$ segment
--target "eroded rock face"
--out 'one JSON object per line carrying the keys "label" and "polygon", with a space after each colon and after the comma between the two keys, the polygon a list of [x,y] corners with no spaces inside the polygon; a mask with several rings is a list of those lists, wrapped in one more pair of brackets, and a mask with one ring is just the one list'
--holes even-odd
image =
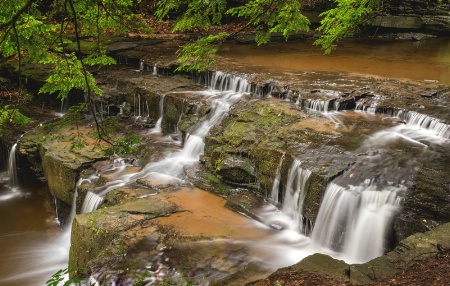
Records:
{"label": "eroded rock face", "polygon": [[[367,173],[353,175],[351,171],[354,166],[370,165],[369,157],[387,157],[397,152],[405,155],[418,154],[417,148],[399,148],[391,152],[365,152],[360,149],[369,135],[384,129],[406,123],[400,118],[384,119],[374,113],[392,114],[401,109],[422,111],[426,114],[438,114],[448,125],[449,116],[445,106],[448,101],[448,91],[436,85],[422,86],[386,80],[362,79],[355,80],[347,76],[323,73],[317,75],[328,80],[319,83],[310,75],[261,74],[253,77],[257,86],[248,97],[236,104],[222,123],[212,129],[206,141],[204,163],[221,181],[242,189],[230,196],[232,208],[251,215],[254,210],[246,205],[257,206],[247,194],[254,191],[260,198],[268,198],[278,171],[281,180],[276,195],[280,204],[285,196],[289,171],[295,160],[301,161],[301,167],[312,172],[307,184],[307,191],[303,216],[314,223],[327,183],[345,173],[347,182],[355,182]],[[123,242],[129,242],[127,249],[138,257],[145,255],[137,245],[149,243],[152,256],[158,255],[162,230],[148,222],[155,218],[174,214],[177,208],[163,200],[147,198],[143,201],[135,201],[136,195],[127,196],[128,191],[118,190],[107,197],[107,207],[96,212],[78,216],[75,221],[70,265],[86,276],[103,267],[123,270],[125,261],[122,250]],[[149,117],[154,123],[159,118],[159,101],[164,100],[162,128],[164,133],[181,132],[186,135],[196,123],[210,111],[210,105],[201,95],[182,91],[203,89],[186,78],[160,77],[128,67],[99,74],[99,80],[104,81],[105,99],[97,99],[97,105],[109,106],[116,111],[110,115],[122,118]],[[419,158],[412,163],[403,160],[400,164],[412,167],[405,179],[408,190],[402,211],[394,222],[398,240],[412,233],[432,228],[450,220],[448,209],[448,172],[445,164],[448,160],[448,146],[431,146],[435,160],[428,162]],[[80,171],[103,156],[101,152],[87,150],[67,152],[68,144],[47,130],[30,134],[24,137],[21,150],[40,158],[52,193],[68,204],[72,202],[71,198]],[[230,257],[236,258],[227,271],[227,275],[242,268],[247,269],[247,261],[235,256],[241,250],[236,246],[229,256],[208,261],[195,252],[195,257],[204,264],[215,263],[222,267]],[[179,234],[171,228],[168,232],[173,246],[179,245],[171,256],[185,255],[180,261],[196,264],[188,258],[191,237],[179,239]],[[343,275],[345,265],[322,255],[317,255],[304,263],[325,261],[338,268],[339,275]],[[150,147],[140,153],[143,165],[156,157]],[[340,121],[326,113],[334,109],[343,112],[350,110]],[[273,91],[272,98],[258,97],[259,91]],[[197,273],[201,267],[192,266],[192,273]],[[139,182],[151,190],[155,185]],[[362,270],[358,269],[353,271],[356,278]],[[274,79],[278,81],[272,85],[266,84]],[[395,178],[390,174],[382,174],[387,178]],[[143,49],[135,57],[146,53]],[[359,105],[359,112],[352,112]],[[337,81],[338,88],[332,88]],[[146,193],[145,187],[140,194]]]}

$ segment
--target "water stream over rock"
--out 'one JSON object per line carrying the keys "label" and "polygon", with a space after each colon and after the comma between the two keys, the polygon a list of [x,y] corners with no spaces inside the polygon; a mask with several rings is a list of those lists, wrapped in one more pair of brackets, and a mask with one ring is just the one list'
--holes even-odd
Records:
{"label": "water stream over rock", "polygon": [[[206,85],[207,90],[167,90],[154,92],[159,96],[151,104],[158,107],[158,112],[149,109],[149,100],[141,90],[133,90],[128,101],[117,107],[119,116],[130,116],[135,122],[148,120],[152,111],[157,122],[153,129],[145,129],[141,135],[153,138],[151,144],[164,146],[160,155],[152,154],[149,162],[141,165],[119,158],[100,168],[93,174],[79,180],[74,195],[69,223],[75,218],[79,235],[83,225],[89,225],[99,213],[108,214],[111,208],[118,212],[108,222],[106,218],[99,219],[99,226],[88,226],[106,236],[121,228],[120,238],[138,244],[126,254],[144,262],[137,268],[136,273],[152,273],[145,281],[150,284],[180,274],[175,270],[189,264],[191,277],[210,281],[221,279],[254,263],[267,272],[296,263],[309,254],[321,252],[351,263],[362,263],[379,256],[392,247],[393,219],[402,209],[410,191],[414,189],[415,178],[432,158],[441,158],[449,146],[450,131],[445,101],[439,113],[432,107],[437,96],[433,91],[424,95],[424,106],[411,105],[411,110],[386,103],[390,99],[372,85],[374,91],[363,86],[367,83],[346,76],[338,80],[326,73],[314,75],[324,79],[304,80],[312,74],[279,74],[262,86],[250,81],[251,74],[216,72],[193,76],[196,82]],[[216,170],[223,180],[234,179],[231,195],[245,195],[248,190],[265,184],[270,186],[264,191],[268,202],[254,214],[258,222],[223,209],[225,201],[191,186],[192,173],[198,172],[199,159],[224,169]],[[103,269],[101,259],[88,266],[95,270],[91,282],[120,281],[122,275],[114,269]],[[159,77],[158,72],[168,72],[147,59],[138,61],[139,68],[132,71],[135,79],[141,76]],[[226,133],[234,136],[231,150],[220,150],[224,157],[204,148]],[[69,233],[67,229],[50,250],[65,248],[60,257],[68,259]],[[174,95],[196,98],[200,104],[182,102],[181,107],[174,105]],[[118,235],[110,238],[114,245],[110,256],[118,259],[120,247]],[[196,118],[196,123],[179,131],[183,115]],[[275,151],[253,166],[247,162],[268,150]],[[75,216],[78,191],[83,192],[84,197],[79,216]],[[240,117],[239,109],[250,109],[253,103],[256,107],[256,113]],[[248,142],[260,140],[267,145],[257,149]],[[263,183],[260,175],[264,166],[269,174]],[[245,170],[248,181],[242,181],[238,171]],[[284,75],[289,86],[275,83]],[[109,106],[102,102],[101,110],[109,115]],[[224,118],[231,119],[232,127],[221,124]],[[261,124],[265,129],[240,127]],[[14,181],[14,175],[7,171],[8,182]],[[125,198],[139,202],[135,205],[127,204]],[[161,241],[172,242],[175,247],[162,245]],[[228,174],[220,172],[227,168],[232,171]],[[190,111],[176,113],[176,108]],[[108,206],[96,212],[103,203]],[[139,88],[147,88],[143,80]],[[8,157],[15,153],[15,144]],[[274,141],[262,141],[271,136]],[[199,261],[193,262],[188,257],[194,257]],[[11,183],[11,190],[18,184]],[[137,241],[141,234],[145,239]],[[203,254],[211,254],[211,260]],[[26,270],[32,276],[34,270]]]}

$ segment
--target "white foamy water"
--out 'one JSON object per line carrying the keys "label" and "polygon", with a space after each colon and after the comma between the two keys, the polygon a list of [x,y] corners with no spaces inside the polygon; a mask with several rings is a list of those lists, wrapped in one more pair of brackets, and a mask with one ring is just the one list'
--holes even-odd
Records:
{"label": "white foamy water", "polygon": [[13,191],[17,189],[18,185],[17,173],[16,156],[17,143],[16,143],[11,147],[8,160],[8,167],[7,171],[9,179],[9,186]]}
{"label": "white foamy water", "polygon": [[398,193],[405,190],[405,188],[399,187],[384,187],[380,189],[368,179],[361,186],[349,186],[345,188],[332,183],[328,187],[325,193],[316,221],[311,237],[314,246],[320,251],[332,250],[339,253],[337,256],[349,263],[362,263],[382,255],[387,247],[387,234],[394,215],[400,208],[402,200]]}
{"label": "white foamy water", "polygon": [[155,132],[156,133],[161,133],[162,131],[163,110],[164,108],[164,99],[165,95],[163,94],[160,95],[159,110],[159,117],[154,128],[149,132],[151,133]]}
{"label": "white foamy water", "polygon": [[[88,192],[83,205],[83,212],[87,212],[95,210],[102,202],[103,198],[108,192],[141,179],[158,174],[164,175],[165,180],[183,179],[184,168],[197,163],[204,150],[204,139],[208,134],[211,128],[220,123],[232,105],[241,99],[242,96],[250,91],[250,85],[245,79],[224,73],[216,72],[211,78],[208,84],[212,87],[219,88],[195,93],[203,96],[210,102],[211,110],[205,117],[197,123],[186,136],[184,145],[182,149],[167,155],[164,159],[147,164],[143,169],[135,173],[115,174],[115,180],[109,182],[94,192]],[[161,96],[160,105],[160,117],[162,120],[164,96]]]}

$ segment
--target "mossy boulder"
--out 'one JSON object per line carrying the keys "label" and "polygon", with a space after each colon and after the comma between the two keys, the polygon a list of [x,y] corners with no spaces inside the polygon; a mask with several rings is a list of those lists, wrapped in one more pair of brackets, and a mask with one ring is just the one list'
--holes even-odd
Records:
{"label": "mossy boulder", "polygon": [[152,196],[148,197],[132,199],[118,205],[100,209],[90,213],[78,215],[74,218],[72,229],[72,235],[69,262],[69,268],[77,270],[75,274],[85,277],[88,276],[96,270],[103,269],[124,269],[124,263],[132,264],[134,261],[125,261],[126,253],[134,247],[139,240],[138,236],[143,232],[147,232],[152,235],[157,235],[154,228],[146,225],[146,221],[156,217],[169,215],[177,210],[176,205],[156,197]]}
{"label": "mossy boulder", "polygon": [[[19,146],[20,153],[27,156],[32,164],[43,170],[45,177],[48,182],[49,189],[52,194],[67,205],[72,205],[73,195],[80,172],[96,161],[104,159],[103,150],[105,146],[101,144],[97,144],[97,148],[93,148],[95,140],[91,136],[91,129],[80,126],[78,130],[70,126],[52,124],[29,132],[22,137]],[[79,148],[73,147],[76,142],[82,142]],[[80,141],[75,141],[74,136],[79,136]]]}

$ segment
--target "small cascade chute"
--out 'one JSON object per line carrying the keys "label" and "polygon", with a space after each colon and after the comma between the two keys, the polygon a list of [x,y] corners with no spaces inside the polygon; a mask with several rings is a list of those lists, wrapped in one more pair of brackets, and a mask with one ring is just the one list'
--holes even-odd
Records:
{"label": "small cascade chute", "polygon": [[277,169],[277,172],[273,183],[271,192],[270,199],[272,203],[277,204],[279,203],[279,195],[281,179],[281,174]]}
{"label": "small cascade chute", "polygon": [[402,111],[398,113],[398,117],[406,123],[406,125],[418,127],[424,129],[429,130],[438,136],[446,139],[450,139],[450,125],[442,122],[438,119],[430,116],[413,111]]}
{"label": "small cascade chute", "polygon": [[9,154],[7,170],[9,181],[9,186],[12,190],[16,190],[18,186],[18,181],[17,170],[16,159],[17,143],[13,144],[10,150]]}
{"label": "small cascade chute", "polygon": [[65,112],[65,99],[63,98],[62,97],[61,102],[60,113],[58,114],[60,117],[64,116]]}
{"label": "small cascade chute", "polygon": [[81,213],[88,213],[93,211],[97,209],[101,205],[104,200],[104,197],[102,197],[90,191],[88,191],[82,205]]}
{"label": "small cascade chute", "polygon": [[316,221],[311,237],[312,242],[314,246],[324,249],[330,249],[338,253],[341,258],[350,263],[362,263],[370,260],[383,254],[387,244],[386,238],[389,230],[391,221],[400,208],[402,201],[402,197],[398,194],[406,188],[402,186],[395,187],[391,186],[378,187],[372,180],[367,180],[359,186],[354,186],[342,187],[334,183],[329,184],[325,193]]}
{"label": "small cascade chute", "polygon": [[277,167],[276,174],[272,187],[271,193],[270,195],[270,199],[272,202],[272,203],[276,204],[280,203],[279,196],[280,198],[280,194],[281,174],[281,170],[282,166],[285,156],[286,153],[284,151],[280,159],[280,161]]}
{"label": "small cascade chute", "polygon": [[236,75],[232,75],[224,72],[216,71],[211,78],[208,84],[210,88],[218,90],[222,92],[225,91],[231,91],[239,94],[246,93],[250,93],[251,89],[251,84],[245,79]]}
{"label": "small cascade chute", "polygon": [[300,167],[301,163],[299,160],[295,159],[292,164],[290,169],[288,175],[285,194],[282,207],[282,211],[286,214],[298,224],[298,231],[301,233],[305,233],[306,230],[303,224],[303,207],[306,196],[307,190],[307,182],[312,172],[306,169]]}
{"label": "small cascade chute", "polygon": [[319,100],[315,100],[307,99],[305,102],[305,107],[310,110],[317,112],[324,113],[324,114],[328,113],[328,109],[330,104],[330,101]]}
{"label": "small cascade chute", "polygon": [[159,109],[159,117],[153,130],[155,131],[153,132],[161,133],[162,131],[162,126],[163,114],[164,102],[165,94],[161,94],[160,96]]}

